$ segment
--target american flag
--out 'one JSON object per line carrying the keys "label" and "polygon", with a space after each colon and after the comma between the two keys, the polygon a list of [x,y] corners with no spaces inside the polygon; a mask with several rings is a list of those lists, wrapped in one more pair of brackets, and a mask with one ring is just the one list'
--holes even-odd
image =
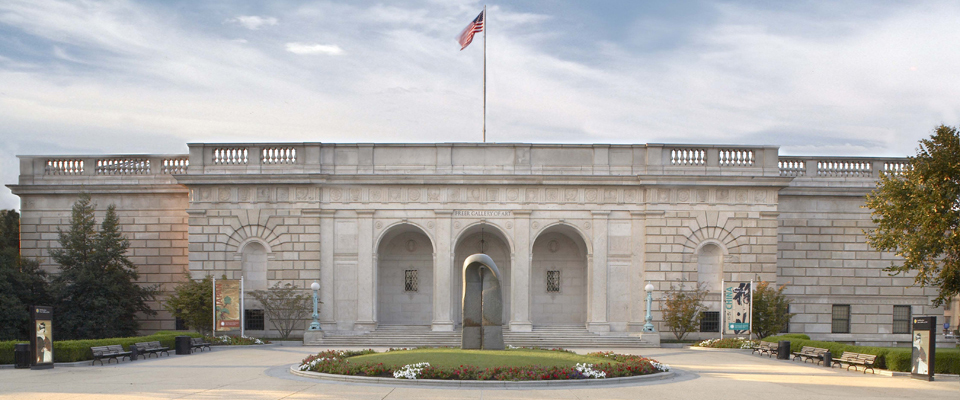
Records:
{"label": "american flag", "polygon": [[468,24],[460,34],[458,40],[461,45],[461,50],[467,47],[472,41],[475,34],[478,33],[483,32],[484,26],[484,15],[485,11],[483,11],[469,24]]}

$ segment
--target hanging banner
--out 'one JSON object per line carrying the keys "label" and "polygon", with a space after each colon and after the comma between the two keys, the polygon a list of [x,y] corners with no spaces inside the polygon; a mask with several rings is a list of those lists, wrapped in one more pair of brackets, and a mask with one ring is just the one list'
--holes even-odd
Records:
{"label": "hanging banner", "polygon": [[723,334],[730,335],[749,334],[751,331],[752,309],[752,282],[723,282]]}
{"label": "hanging banner", "polygon": [[214,324],[216,332],[229,332],[241,330],[241,280],[214,280]]}
{"label": "hanging banner", "polygon": [[935,360],[936,316],[925,316],[923,317],[914,317],[912,321],[913,340],[912,349],[912,365],[911,372],[913,378],[930,381],[934,381]]}
{"label": "hanging banner", "polygon": [[31,354],[32,358],[31,369],[44,369],[53,368],[54,365],[53,348],[52,344],[53,340],[52,307],[42,306],[33,306],[31,312],[33,333],[31,336],[31,343],[32,347]]}

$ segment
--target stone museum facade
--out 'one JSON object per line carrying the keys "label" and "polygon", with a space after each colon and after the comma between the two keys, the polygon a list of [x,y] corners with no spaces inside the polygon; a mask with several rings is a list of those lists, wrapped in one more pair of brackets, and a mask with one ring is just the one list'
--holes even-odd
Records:
{"label": "stone museum facade", "polygon": [[[869,249],[863,231],[871,228],[870,210],[861,207],[881,171],[895,173],[905,167],[906,159],[881,158],[780,156],[777,146],[647,145],[454,144],[190,143],[188,155],[20,156],[20,183],[8,186],[21,198],[23,255],[38,258],[49,271],[57,270],[47,252],[57,244],[57,228],[68,224],[71,207],[80,191],[90,192],[100,211],[115,203],[144,283],[159,283],[166,292],[189,276],[244,277],[247,290],[267,288],[278,281],[304,287],[320,282],[321,322],[324,331],[361,333],[398,325],[430,327],[434,332],[459,330],[462,264],[467,256],[481,252],[490,256],[502,273],[504,331],[528,332],[539,326],[577,326],[603,336],[640,332],[644,321],[644,285],[654,283],[656,299],[677,280],[704,284],[711,290],[704,328],[695,337],[716,337],[720,281],[771,280],[786,287],[795,316],[788,330],[820,339],[866,343],[908,342],[910,316],[945,314],[930,305],[935,289],[915,287],[911,277],[890,276],[884,271],[897,257]],[[174,320],[164,310],[144,325],[147,330],[174,329]],[[662,326],[658,303],[653,305],[654,321],[663,338],[673,337]]]}

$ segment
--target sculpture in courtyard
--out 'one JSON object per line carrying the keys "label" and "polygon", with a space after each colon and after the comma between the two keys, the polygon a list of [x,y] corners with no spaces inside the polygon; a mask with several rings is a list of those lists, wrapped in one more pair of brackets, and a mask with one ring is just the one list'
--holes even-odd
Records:
{"label": "sculpture in courtyard", "polygon": [[501,288],[501,273],[491,258],[485,254],[475,254],[466,258],[463,268],[462,327],[462,336],[461,349],[469,349],[504,350],[502,319],[503,299]]}

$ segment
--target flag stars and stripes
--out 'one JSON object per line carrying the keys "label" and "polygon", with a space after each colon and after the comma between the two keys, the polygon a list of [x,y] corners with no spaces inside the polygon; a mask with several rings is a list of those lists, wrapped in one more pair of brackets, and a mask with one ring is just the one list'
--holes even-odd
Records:
{"label": "flag stars and stripes", "polygon": [[461,50],[467,47],[472,41],[475,34],[478,33],[483,32],[484,27],[485,11],[482,11],[471,23],[466,26],[459,36],[458,41],[461,46]]}

